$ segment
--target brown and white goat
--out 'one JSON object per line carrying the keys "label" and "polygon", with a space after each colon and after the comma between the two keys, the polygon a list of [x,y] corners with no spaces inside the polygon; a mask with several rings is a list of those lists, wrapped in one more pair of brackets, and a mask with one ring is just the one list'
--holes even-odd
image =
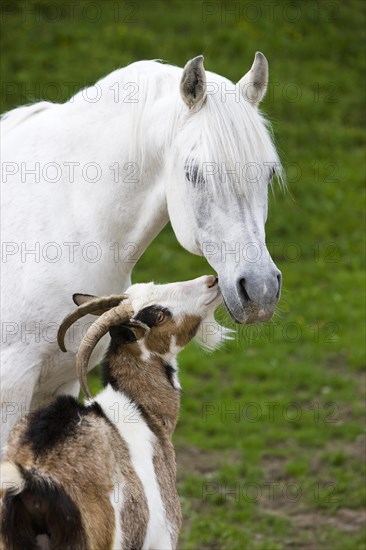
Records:
{"label": "brown and white goat", "polygon": [[[151,283],[134,285],[123,295],[98,298],[86,295],[73,295],[78,308],[63,321],[58,334],[60,347],[65,351],[64,338],[69,326],[88,313],[98,314],[98,318],[90,327],[81,342],[77,358],[77,371],[82,388],[88,399],[83,405],[71,396],[60,396],[48,406],[28,415],[15,426],[9,437],[2,466],[2,484],[3,498],[1,532],[3,548],[16,550],[38,548],[88,550],[172,549],[176,547],[181,521],[180,503],[176,489],[176,465],[172,437],[177,421],[180,404],[180,387],[177,375],[176,355],[196,335],[206,347],[215,347],[226,333],[215,323],[213,313],[221,299],[216,277],[205,276],[191,281],[161,285]],[[94,398],[90,395],[86,377],[89,358],[96,344],[109,331],[111,339],[103,364],[105,388]]]}

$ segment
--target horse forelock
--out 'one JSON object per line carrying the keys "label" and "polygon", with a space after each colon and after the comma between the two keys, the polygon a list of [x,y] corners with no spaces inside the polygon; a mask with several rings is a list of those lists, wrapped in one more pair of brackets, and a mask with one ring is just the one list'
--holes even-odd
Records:
{"label": "horse forelock", "polygon": [[257,110],[237,93],[225,94],[228,85],[234,90],[234,85],[225,79],[214,74],[217,93],[208,94],[206,102],[200,111],[190,116],[177,139],[182,162],[190,174],[189,180],[196,179],[196,183],[207,186],[215,192],[221,193],[229,187],[234,190],[238,196],[249,195],[263,186],[266,187],[276,173],[279,181],[283,183],[283,176],[282,167],[272,137],[272,132],[270,124]]}

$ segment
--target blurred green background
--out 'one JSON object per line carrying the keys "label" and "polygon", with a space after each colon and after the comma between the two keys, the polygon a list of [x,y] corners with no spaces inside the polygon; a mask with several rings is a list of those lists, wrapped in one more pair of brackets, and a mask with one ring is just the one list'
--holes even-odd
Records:
{"label": "blurred green background", "polygon": [[[272,123],[278,148],[286,171],[289,191],[284,194],[276,185],[271,197],[267,234],[268,245],[284,279],[283,295],[274,320],[264,325],[237,328],[236,340],[209,356],[192,344],[181,354],[180,367],[183,392],[181,416],[175,436],[184,519],[180,549],[240,550],[297,548],[349,550],[365,548],[364,433],[364,261],[364,137],[365,4],[362,0],[336,1],[193,2],[189,1],[12,1],[2,0],[2,112],[35,99],[67,100],[71,91],[91,83],[113,70],[135,60],[157,58],[182,66],[191,57],[204,53],[206,68],[237,81],[250,67],[256,49],[264,52],[270,63],[270,89],[261,107]],[[180,248],[169,225],[150,247],[134,271],[134,281],[170,281],[188,279],[211,271],[205,262]],[[100,385],[97,372],[90,378],[95,390]],[[220,316],[230,326],[226,313]]]}

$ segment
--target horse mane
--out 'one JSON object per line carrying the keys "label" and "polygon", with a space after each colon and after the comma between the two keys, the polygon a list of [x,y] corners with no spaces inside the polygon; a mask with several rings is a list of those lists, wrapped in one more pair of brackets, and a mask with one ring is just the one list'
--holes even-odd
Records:
{"label": "horse mane", "polygon": [[190,112],[180,97],[179,86],[182,69],[156,61],[139,61],[106,77],[110,80],[122,77],[121,86],[132,82],[138,89],[139,101],[129,105],[128,114],[134,122],[129,125],[131,131],[131,160],[138,162],[141,170],[145,168],[146,153],[154,141],[164,144],[166,151],[161,151],[160,158],[169,158],[172,146],[179,149],[181,166],[175,168],[183,173],[188,165],[188,171],[192,170],[191,180],[206,171],[209,163],[218,168],[218,173],[205,178],[205,184],[216,193],[221,193],[226,185],[233,187],[238,196],[248,195],[260,185],[267,186],[275,173],[280,184],[284,185],[283,169],[274,144],[271,124],[262,114],[240,95],[238,88],[225,77],[206,71],[208,87],[215,93],[208,92],[206,102],[199,112]]}
{"label": "horse mane", "polygon": [[[115,104],[119,116],[123,113],[125,126],[129,128],[130,161],[138,164],[141,172],[150,168],[144,160],[149,156],[148,151],[157,143],[161,144],[162,150],[154,157],[169,158],[171,147],[177,147],[181,154],[181,166],[175,168],[183,174],[186,166],[195,172],[190,179],[203,173],[210,162],[217,167],[219,173],[205,179],[205,183],[212,191],[221,193],[227,184],[240,196],[244,194],[247,196],[260,185],[266,186],[275,172],[279,181],[283,183],[283,171],[273,140],[271,126],[262,114],[240,95],[238,88],[225,77],[206,71],[208,87],[215,93],[208,92],[206,102],[199,112],[190,112],[180,96],[179,85],[182,72],[181,68],[155,60],[135,62],[111,73],[97,82],[110,106],[112,88],[117,89],[127,96],[127,101],[120,101]],[[74,96],[73,101],[77,102],[82,94],[82,90]],[[128,97],[131,91],[136,93]]]}
{"label": "horse mane", "polygon": [[[138,164],[140,171],[150,169],[145,160],[149,156],[148,151],[158,142],[163,149],[154,156],[168,159],[173,145],[180,153],[181,172],[188,171],[191,180],[197,179],[196,184],[203,183],[216,193],[221,193],[228,184],[239,195],[247,195],[259,185],[267,185],[274,172],[281,184],[284,180],[282,168],[273,141],[270,123],[250,103],[240,96],[237,86],[224,77],[207,71],[208,94],[205,103],[199,112],[190,112],[180,97],[179,84],[182,72],[181,68],[155,60],[136,62],[114,71],[90,86],[79,91],[63,105],[72,104],[82,110],[96,106],[109,117],[116,116],[121,117],[121,132],[128,127],[129,135],[129,160]],[[58,105],[45,100],[30,105],[18,107],[2,115],[2,119],[9,129],[22,122],[32,115]],[[85,101],[85,96],[94,87],[100,91],[100,99],[96,102]],[[214,174],[206,174],[213,167],[218,171]]]}
{"label": "horse mane", "polygon": [[3,125],[4,129],[9,130],[28,119],[29,117],[39,113],[53,106],[53,102],[43,101],[38,102],[29,104],[21,106],[6,112],[1,115],[0,119]]}

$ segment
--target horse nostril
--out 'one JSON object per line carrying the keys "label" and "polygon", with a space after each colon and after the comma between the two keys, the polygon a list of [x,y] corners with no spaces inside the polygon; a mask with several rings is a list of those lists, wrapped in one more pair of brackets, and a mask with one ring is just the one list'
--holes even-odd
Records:
{"label": "horse nostril", "polygon": [[278,286],[276,295],[276,299],[279,299],[280,295],[282,282],[282,278],[281,274],[278,274],[277,277]]}
{"label": "horse nostril", "polygon": [[242,292],[242,296],[246,302],[250,302],[251,300],[246,290],[245,286],[246,282],[245,278],[242,278],[239,282],[240,287]]}

